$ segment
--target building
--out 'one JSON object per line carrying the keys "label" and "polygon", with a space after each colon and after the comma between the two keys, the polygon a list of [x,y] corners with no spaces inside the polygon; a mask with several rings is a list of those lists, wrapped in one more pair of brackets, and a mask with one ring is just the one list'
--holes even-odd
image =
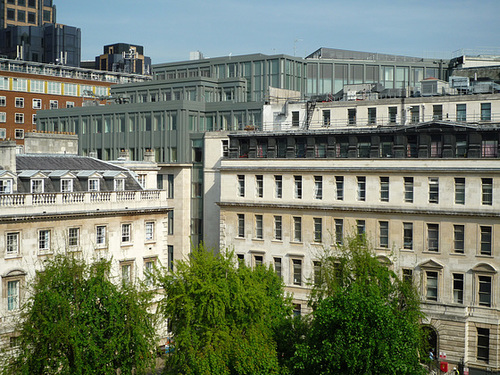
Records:
{"label": "building", "polygon": [[42,26],[46,24],[52,24],[56,23],[56,8],[52,0],[0,0],[0,28],[4,29],[10,26]]}
{"label": "building", "polygon": [[[27,295],[26,287],[37,272],[42,270],[44,261],[55,254],[72,253],[88,261],[97,258],[109,259],[112,263],[112,278],[118,282],[130,282],[147,279],[148,273],[156,265],[163,265],[172,270],[174,259],[182,259],[181,245],[174,250],[175,241],[172,242],[170,216],[172,200],[167,191],[156,189],[156,163],[136,162],[135,166],[145,178],[141,180],[136,173],[118,163],[111,163],[67,153],[53,154],[44,154],[42,147],[49,146],[60,147],[66,144],[65,150],[71,151],[77,142],[76,136],[60,134],[36,134],[28,144],[35,153],[16,155],[16,145],[13,141],[0,143],[0,233],[0,332],[0,347],[4,348],[15,342],[15,325],[20,306]],[[146,188],[152,184],[155,188]]]}
{"label": "building", "polygon": [[112,85],[121,82],[133,82],[150,79],[146,76],[122,73],[106,72],[60,65],[44,64],[16,60],[0,59],[0,140],[10,139],[15,140],[22,150],[25,133],[37,130],[36,115],[39,110],[78,107],[97,101],[103,104],[108,96]]}
{"label": "building", "polygon": [[107,71],[143,74],[149,75],[151,72],[151,61],[150,57],[144,56],[144,50],[143,46],[140,46],[123,43],[118,43],[110,45],[104,46],[104,53],[101,55],[96,57],[95,65],[95,69]]}
{"label": "building", "polygon": [[475,124],[433,120],[423,123],[394,126],[328,128],[330,129],[239,133],[229,134],[228,156],[220,161],[220,241],[222,247],[230,246],[245,263],[252,267],[261,264],[272,265],[283,278],[288,290],[293,293],[297,311],[305,311],[308,292],[323,249],[342,242],[347,235],[365,234],[380,260],[390,265],[402,278],[413,281],[420,290],[425,318],[423,323],[435,339],[432,344],[436,351],[446,353],[448,362],[455,364],[464,362],[471,374],[483,374],[487,369],[499,374],[500,360],[498,353],[500,289],[496,288],[498,281],[500,245],[500,182],[499,123]]}

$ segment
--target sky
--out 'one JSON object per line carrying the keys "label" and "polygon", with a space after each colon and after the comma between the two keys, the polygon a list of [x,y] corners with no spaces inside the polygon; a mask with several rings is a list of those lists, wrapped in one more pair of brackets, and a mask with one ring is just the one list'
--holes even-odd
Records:
{"label": "sky", "polygon": [[103,52],[103,45],[118,43],[144,45],[144,54],[152,59],[153,64],[188,60],[190,51],[199,51],[206,57],[215,57],[256,53],[269,54],[285,54],[293,56],[304,57],[322,47],[433,58],[450,58],[457,50],[492,50],[500,54],[500,0],[317,0],[313,1],[283,0],[213,0],[53,0],[57,10],[57,22],[81,28],[82,34],[82,60],[92,60]]}

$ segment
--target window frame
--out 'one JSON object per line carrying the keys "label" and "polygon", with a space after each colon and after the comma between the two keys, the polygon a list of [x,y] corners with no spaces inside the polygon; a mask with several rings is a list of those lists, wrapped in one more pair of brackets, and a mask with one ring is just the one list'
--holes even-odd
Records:
{"label": "window frame", "polygon": [[5,238],[6,250],[5,252],[6,256],[18,256],[20,253],[20,242],[21,232],[19,231],[9,231],[5,233]]}
{"label": "window frame", "polygon": [[68,228],[68,248],[73,249],[79,246],[80,244],[80,228],[78,227],[72,227]]}
{"label": "window frame", "polygon": [[274,237],[272,238],[276,241],[282,241],[283,239],[283,235],[282,226],[283,224],[281,215],[275,215],[273,221]]}
{"label": "window frame", "polygon": [[51,230],[49,229],[41,229],[39,230],[38,231],[38,239],[37,243],[38,243],[37,247],[39,253],[46,253],[51,251]]}
{"label": "window frame", "polygon": [[124,244],[130,244],[132,241],[132,224],[130,223],[122,223],[121,226],[121,243]]}

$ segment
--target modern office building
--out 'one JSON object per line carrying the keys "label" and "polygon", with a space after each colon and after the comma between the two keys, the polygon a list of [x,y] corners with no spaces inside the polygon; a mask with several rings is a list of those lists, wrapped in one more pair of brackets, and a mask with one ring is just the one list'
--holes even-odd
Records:
{"label": "modern office building", "polygon": [[498,353],[500,290],[497,286],[500,266],[500,176],[499,123],[468,124],[452,121],[433,120],[424,123],[390,126],[285,131],[238,133],[229,134],[228,156],[220,160],[220,247],[230,246],[248,266],[272,265],[282,277],[289,291],[293,293],[297,311],[305,311],[308,292],[323,251],[341,242],[348,235],[365,234],[380,260],[386,263],[404,279],[413,281],[421,293],[424,324],[431,335],[436,353],[446,353],[446,361],[456,365],[463,362],[471,374],[496,373],[500,370],[500,357]]}
{"label": "modern office building", "polygon": [[148,75],[151,74],[151,61],[150,57],[144,56],[144,50],[143,46],[140,46],[123,43],[118,43],[110,45],[104,46],[104,53],[101,55],[96,57],[95,65],[94,69],[117,72],[144,74]]}
{"label": "modern office building", "polygon": [[42,26],[46,24],[56,24],[56,8],[52,0],[0,0],[0,28],[4,29],[10,26]]}

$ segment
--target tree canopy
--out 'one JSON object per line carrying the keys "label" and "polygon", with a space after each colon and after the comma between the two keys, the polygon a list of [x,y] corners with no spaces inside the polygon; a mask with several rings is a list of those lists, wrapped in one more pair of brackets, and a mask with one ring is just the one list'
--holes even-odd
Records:
{"label": "tree canopy", "polygon": [[122,374],[131,374],[134,368],[140,373],[154,365],[155,343],[154,318],[148,311],[151,294],[132,285],[117,285],[109,280],[110,263],[103,260],[90,264],[70,256],[59,255],[47,262],[45,269],[37,274],[31,289],[29,298],[23,308],[19,332],[19,346],[16,354],[4,368],[3,374],[62,374],[74,375],[97,374],[115,374],[118,368]]}
{"label": "tree canopy", "polygon": [[277,374],[280,370],[276,348],[275,335],[276,331],[291,314],[291,306],[290,299],[285,297],[282,281],[272,269],[261,266],[250,268],[237,261],[233,253],[229,251],[216,252],[201,245],[192,252],[189,261],[176,263],[176,269],[174,273],[165,272],[159,279],[165,291],[162,310],[170,322],[175,342],[175,350],[167,359],[167,372],[174,374]]}
{"label": "tree canopy", "polygon": [[301,374],[414,374],[424,373],[419,361],[419,349],[421,345],[420,302],[415,289],[411,283],[400,280],[394,272],[376,258],[363,237],[354,237],[347,240],[345,244],[330,252],[326,252],[321,263],[321,271],[311,293],[312,319],[304,341],[296,345],[296,351],[293,360],[295,372]]}

